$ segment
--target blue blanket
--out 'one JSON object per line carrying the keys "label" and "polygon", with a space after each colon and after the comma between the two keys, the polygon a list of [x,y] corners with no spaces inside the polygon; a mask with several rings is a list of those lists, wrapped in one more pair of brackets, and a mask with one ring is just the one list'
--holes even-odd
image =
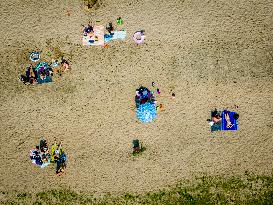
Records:
{"label": "blue blanket", "polygon": [[[236,114],[236,112],[228,111],[224,110],[224,112],[222,112],[222,123],[221,130],[238,130],[238,124],[237,119],[236,121],[233,117],[234,114]],[[225,112],[227,112],[230,118],[231,125],[232,124],[234,125],[230,128],[225,127],[227,126],[227,122],[225,118]]]}

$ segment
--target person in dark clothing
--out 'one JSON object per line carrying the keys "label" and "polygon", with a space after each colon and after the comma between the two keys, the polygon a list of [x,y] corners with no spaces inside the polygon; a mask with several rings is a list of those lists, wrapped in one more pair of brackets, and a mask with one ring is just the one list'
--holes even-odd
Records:
{"label": "person in dark clothing", "polygon": [[59,174],[63,172],[66,167],[66,156],[64,152],[62,152],[56,160],[57,165],[56,166],[56,174]]}
{"label": "person in dark clothing", "polygon": [[108,31],[110,35],[114,35],[113,34],[112,32],[114,31],[114,26],[113,28],[112,22],[109,22],[106,26],[106,30]]}
{"label": "person in dark clothing", "polygon": [[139,153],[141,151],[141,147],[140,142],[138,139],[134,139],[136,140],[133,140],[133,155],[135,153]]}
{"label": "person in dark clothing", "polygon": [[234,115],[233,113],[233,118],[236,120],[238,120],[239,116],[239,114],[235,113]]}
{"label": "person in dark clothing", "polygon": [[87,26],[81,25],[84,27],[83,32],[85,34],[87,34],[93,32],[93,26],[89,24]]}
{"label": "person in dark clothing", "polygon": [[43,163],[40,153],[39,146],[36,146],[36,150],[32,152],[34,153],[33,154],[32,159],[35,160],[35,164],[41,166]]}
{"label": "person in dark clothing", "polygon": [[42,137],[40,141],[40,148],[41,152],[45,152],[44,153],[48,150],[48,146],[46,140]]}
{"label": "person in dark clothing", "polygon": [[37,78],[35,73],[36,73],[32,65],[31,65],[28,67],[27,68],[25,72],[25,75],[21,75],[20,78],[20,79],[24,84],[31,83],[29,84],[34,84],[38,81],[36,81]]}

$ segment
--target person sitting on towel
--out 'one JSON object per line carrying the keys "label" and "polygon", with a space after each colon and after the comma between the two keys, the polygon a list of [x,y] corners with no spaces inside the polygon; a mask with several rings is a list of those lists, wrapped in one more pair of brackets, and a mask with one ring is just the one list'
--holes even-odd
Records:
{"label": "person sitting on towel", "polygon": [[113,35],[114,28],[112,24],[112,22],[109,22],[106,26],[106,30],[108,31],[110,35]]}
{"label": "person sitting on towel", "polygon": [[61,71],[64,72],[69,70],[70,68],[68,61],[67,62],[64,58],[61,63]]}
{"label": "person sitting on towel", "polygon": [[47,141],[42,137],[40,141],[40,148],[41,152],[46,152],[48,149]]}
{"label": "person sitting on towel", "polygon": [[210,125],[212,126],[214,124],[219,123],[217,122],[221,121],[222,118],[220,117],[216,109],[214,109],[216,110],[212,112],[212,116],[211,120],[212,121],[208,120]]}
{"label": "person sitting on towel", "polygon": [[27,68],[25,72],[25,75],[21,75],[20,79],[24,84],[31,83],[29,84],[34,84],[38,81],[36,81],[36,77],[34,72],[33,70],[33,66],[31,65],[28,67]]}
{"label": "person sitting on towel", "polygon": [[222,118],[218,115],[216,115],[212,117],[212,121],[215,123],[218,123]]}
{"label": "person sitting on towel", "polygon": [[84,34],[88,34],[92,32],[93,32],[93,26],[89,24],[86,26],[84,26],[83,32]]}

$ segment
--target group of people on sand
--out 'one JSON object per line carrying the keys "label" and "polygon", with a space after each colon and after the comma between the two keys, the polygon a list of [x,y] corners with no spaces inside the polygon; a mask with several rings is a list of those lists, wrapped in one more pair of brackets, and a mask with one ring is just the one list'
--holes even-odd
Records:
{"label": "group of people on sand", "polygon": [[[88,26],[81,25],[83,26],[83,34],[86,35],[90,33],[94,32],[94,27],[92,22],[90,22],[86,25]],[[111,22],[107,23],[107,24],[105,28],[109,33],[111,35],[113,35],[114,30],[115,30],[113,26],[113,24],[114,23]],[[117,20],[117,25],[122,25],[123,23],[123,21],[120,16]]]}
{"label": "group of people on sand", "polygon": [[51,161],[54,163],[56,163],[56,174],[59,175],[64,172],[64,171],[66,168],[66,162],[67,158],[65,152],[64,153],[62,146],[62,142],[61,142],[58,144],[56,143],[56,139],[53,145],[52,144],[51,153]]}
{"label": "group of people on sand", "polygon": [[67,158],[65,153],[63,150],[62,146],[62,142],[61,141],[58,145],[56,142],[56,139],[53,145],[51,147],[51,151],[49,151],[49,148],[47,142],[44,138],[41,138],[40,143],[40,144],[36,146],[36,148],[31,150],[30,154],[30,158],[33,164],[35,164],[40,167],[43,168],[51,164],[52,163],[56,163],[56,174],[59,175],[65,171]]}
{"label": "group of people on sand", "polygon": [[43,137],[40,141],[40,145],[37,145],[35,149],[31,150],[30,157],[30,158],[34,164],[35,164],[42,167],[42,168],[48,166],[50,163],[50,156],[47,143],[45,139],[44,141]]}
{"label": "group of people on sand", "polygon": [[60,74],[69,70],[70,68],[70,66],[67,60],[63,59],[62,59],[60,63],[57,61],[56,61],[49,63],[45,63],[45,65],[40,67],[41,68],[36,67],[41,64],[38,63],[34,65],[32,63],[26,68],[25,73],[24,75],[20,75],[19,80],[23,82],[25,84],[29,84],[33,85],[41,82],[47,78],[53,76],[53,74],[57,74],[58,73]]}
{"label": "group of people on sand", "polygon": [[[145,34],[145,30],[138,30],[140,31],[136,31],[133,36],[133,39],[137,45],[144,43]],[[91,22],[86,25],[87,26],[81,25],[83,26],[83,30],[82,31],[85,36],[91,33],[94,33],[94,27],[92,23]],[[105,28],[108,33],[107,35],[113,36],[114,34],[115,29],[112,22],[108,22],[105,27]],[[116,21],[117,25],[117,28],[123,25],[123,19],[120,17],[118,17]],[[95,36],[95,40],[99,39],[97,38],[99,37]]]}

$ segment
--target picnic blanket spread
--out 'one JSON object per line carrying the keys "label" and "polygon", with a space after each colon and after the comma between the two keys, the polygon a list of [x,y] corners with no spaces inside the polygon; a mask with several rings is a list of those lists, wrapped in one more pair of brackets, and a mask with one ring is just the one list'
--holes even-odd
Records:
{"label": "picnic blanket spread", "polygon": [[100,25],[96,25],[98,26],[94,26],[94,30],[93,34],[92,32],[85,35],[83,35],[83,45],[87,45],[88,46],[92,45],[97,46],[104,46],[104,26]]}
{"label": "picnic blanket spread", "polygon": [[50,163],[50,158],[51,157],[47,156],[47,160],[43,161],[42,158],[41,153],[38,153],[40,152],[36,149],[32,149],[30,152],[30,155],[29,155],[32,162],[34,164],[40,167],[41,168],[43,168],[49,165]]}

